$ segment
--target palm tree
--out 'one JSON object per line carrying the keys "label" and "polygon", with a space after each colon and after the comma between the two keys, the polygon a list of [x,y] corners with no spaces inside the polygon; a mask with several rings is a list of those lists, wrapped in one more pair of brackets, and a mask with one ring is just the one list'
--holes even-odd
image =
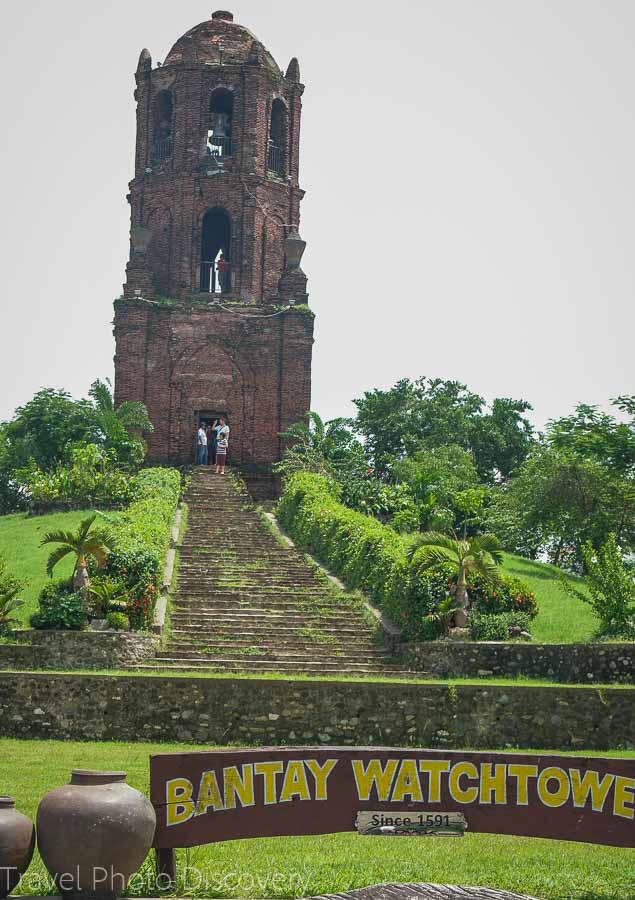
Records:
{"label": "palm tree", "polygon": [[42,539],[41,545],[53,543],[61,544],[49,555],[46,572],[52,578],[54,567],[69,554],[74,553],[76,557],[73,578],[73,590],[87,595],[90,582],[88,572],[88,562],[90,557],[94,558],[100,568],[105,564],[109,551],[112,547],[112,539],[103,531],[91,530],[98,514],[94,514],[81,522],[77,532],[61,531],[47,533]]}
{"label": "palm tree", "polygon": [[24,605],[24,601],[16,597],[20,591],[20,587],[16,585],[5,584],[0,586],[0,636],[6,635],[11,631],[14,626],[19,624],[19,619],[13,616],[14,612]]}
{"label": "palm tree", "polygon": [[294,423],[280,436],[287,441],[288,446],[283,463],[279,464],[278,469],[285,476],[299,470],[309,471],[329,476],[348,462],[352,460],[356,453],[363,457],[362,447],[348,428],[348,419],[338,418],[325,422],[316,411],[309,411],[305,421]]}
{"label": "palm tree", "polygon": [[448,563],[454,566],[457,575],[454,620],[456,626],[466,626],[468,618],[469,597],[467,587],[468,575],[477,573],[492,581],[498,580],[497,566],[502,562],[502,547],[495,535],[484,535],[460,539],[455,534],[451,537],[437,532],[425,532],[418,535],[409,551],[409,557],[416,570],[422,571]]}
{"label": "palm tree", "polygon": [[130,431],[153,432],[154,428],[149,418],[147,409],[144,403],[137,401],[125,401],[115,408],[110,378],[103,381],[98,379],[90,386],[89,395],[93,402],[97,416],[97,423],[106,440],[116,442],[124,436],[128,437]]}

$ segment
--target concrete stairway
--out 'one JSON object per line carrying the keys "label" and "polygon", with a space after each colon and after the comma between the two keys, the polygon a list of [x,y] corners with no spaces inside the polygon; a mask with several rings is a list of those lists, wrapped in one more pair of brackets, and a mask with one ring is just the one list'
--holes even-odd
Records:
{"label": "concrete stairway", "polygon": [[249,496],[228,476],[215,475],[209,468],[198,467],[194,472],[188,494],[188,527],[180,548],[179,572],[171,607],[171,628],[166,647],[158,653],[155,665],[165,668],[246,672],[282,672],[311,674],[386,675],[403,674],[387,652],[371,616],[360,601],[337,589],[332,582],[297,549],[286,546],[263,522]]}

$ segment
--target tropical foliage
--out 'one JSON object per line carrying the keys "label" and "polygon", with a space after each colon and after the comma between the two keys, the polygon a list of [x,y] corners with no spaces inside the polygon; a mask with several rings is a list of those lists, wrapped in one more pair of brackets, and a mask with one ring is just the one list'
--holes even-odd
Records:
{"label": "tropical foliage", "polygon": [[105,381],[97,380],[90,386],[89,395],[93,402],[95,424],[100,442],[107,451],[112,451],[120,463],[134,467],[141,465],[145,455],[145,444],[135,435],[141,433],[150,433],[154,430],[145,405],[136,401],[126,401],[115,407],[110,379]]}
{"label": "tropical foliage", "polygon": [[340,499],[349,507],[375,517],[401,533],[433,531],[471,536],[494,532],[505,549],[580,573],[586,568],[582,548],[587,541],[597,550],[613,532],[622,550],[635,552],[635,396],[622,396],[613,401],[615,415],[582,403],[570,416],[549,422],[544,434],[535,434],[525,415],[531,408],[526,401],[498,398],[490,405],[460,382],[422,378],[416,381],[402,380],[391,389],[370,391],[356,401],[357,417],[324,422],[313,412],[307,424],[296,425],[285,434],[290,444],[279,470],[285,477],[299,471],[310,471],[333,478],[339,485]]}
{"label": "tropical foliage", "polygon": [[509,477],[525,459],[532,443],[532,427],[524,415],[532,408],[525,400],[497,399],[487,408],[484,398],[474,393],[460,382],[422,377],[415,381],[401,380],[391,389],[366,392],[363,397],[354,401],[358,411],[353,424],[354,430],[363,436],[367,452],[374,469],[383,476],[391,471],[395,460],[403,459],[422,449],[457,445],[471,453],[479,475],[484,481],[493,483],[497,476]]}
{"label": "tropical foliage", "polygon": [[7,570],[6,564],[2,558],[0,558],[0,637],[6,636],[20,624],[19,619],[14,615],[23,605],[23,601],[18,597],[22,586],[16,579],[11,576]]}
{"label": "tropical foliage", "polygon": [[[454,614],[459,573],[458,556],[439,558],[434,565],[423,565],[423,544],[417,549],[411,537],[402,535],[372,517],[346,507],[341,501],[341,488],[335,480],[310,473],[297,473],[287,480],[284,492],[276,510],[279,521],[296,542],[313,553],[351,588],[363,589],[403,629],[405,637],[412,639],[427,639],[438,637],[449,624]],[[487,584],[484,575],[497,568],[488,561],[498,559],[498,546],[488,539],[479,544],[473,539],[467,541],[472,555],[463,548],[458,549],[466,570],[466,588],[469,594],[474,589],[473,605],[487,612],[521,612],[526,599],[528,617],[535,613],[535,599],[525,585],[497,573],[496,582]],[[472,558],[480,560],[478,566],[469,562]]]}
{"label": "tropical foliage", "polygon": [[72,507],[81,508],[88,506],[115,507],[122,506],[131,499],[133,488],[133,474],[120,468],[114,450],[106,450],[94,444],[80,444],[70,449],[68,464],[56,464],[49,470],[41,469],[33,462],[16,472],[15,479],[34,510],[41,511],[57,507],[68,508]]}
{"label": "tropical foliage", "polygon": [[[108,618],[112,614],[119,614],[113,620],[119,628],[145,629],[151,625],[173,522],[180,494],[180,473],[173,469],[154,468],[143,470],[132,479],[133,502],[115,518],[100,517],[107,523],[106,527],[94,528],[96,513],[83,521],[76,532],[58,531],[45,535],[42,544],[59,543],[48,560],[47,571],[51,577],[60,560],[72,553],[75,558],[75,571],[71,581],[50,582],[40,594],[38,611],[30,618],[34,628],[82,628],[91,617]],[[81,602],[81,612],[78,608],[78,597]]]}
{"label": "tropical foliage", "polygon": [[360,475],[366,468],[365,457],[361,443],[355,439],[350,430],[346,419],[338,418],[325,423],[317,412],[310,411],[305,422],[296,423],[281,435],[287,445],[287,450],[281,463],[276,466],[276,471],[284,477],[288,477],[299,471],[307,471],[329,476],[338,474],[342,477],[352,474]]}
{"label": "tropical foliage", "polygon": [[109,382],[95,381],[91,387],[88,400],[75,400],[67,392],[48,388],[41,390],[26,404],[18,409],[10,422],[0,424],[0,514],[35,504],[39,509],[66,504],[72,506],[82,501],[90,503],[94,499],[106,505],[117,505],[127,500],[128,480],[125,473],[134,472],[142,463],[146,449],[140,435],[153,430],[145,406],[140,403],[125,403],[115,408]]}
{"label": "tropical foliage", "polygon": [[493,535],[489,535],[460,539],[455,534],[451,537],[437,532],[427,532],[417,535],[408,551],[408,557],[415,572],[423,572],[440,567],[449,566],[455,579],[455,603],[453,609],[454,625],[465,626],[468,620],[467,610],[469,605],[468,584],[471,575],[479,575],[495,586],[498,579],[497,566],[502,562],[502,547]]}
{"label": "tropical foliage", "polygon": [[150,627],[161,582],[162,573],[180,493],[181,477],[177,470],[168,468],[143,469],[135,479],[135,499],[117,519],[113,527],[115,547],[108,557],[104,573],[111,581],[125,583],[128,596],[125,612],[129,619],[131,627],[136,630]]}
{"label": "tropical foliage", "polygon": [[38,610],[31,615],[30,623],[33,628],[47,630],[81,630],[88,622],[89,612],[84,593],[74,591],[71,580],[70,581],[52,582],[44,587],[40,593]]}
{"label": "tropical foliage", "polygon": [[99,568],[104,568],[110,550],[112,546],[112,537],[103,529],[93,528],[97,514],[93,514],[81,522],[76,532],[64,531],[56,531],[45,534],[41,541],[41,545],[54,544],[60,545],[49,555],[47,566],[47,573],[51,578],[57,564],[69,554],[74,554],[75,558],[73,581],[73,590],[87,595],[90,583],[88,570],[89,560],[93,559]]}
{"label": "tropical foliage", "polygon": [[562,578],[562,584],[566,592],[591,605],[600,621],[600,637],[635,638],[635,581],[632,572],[626,565],[614,534],[610,534],[603,545],[596,551],[589,541],[582,548],[583,557],[586,566],[588,594],[580,591],[569,582]]}

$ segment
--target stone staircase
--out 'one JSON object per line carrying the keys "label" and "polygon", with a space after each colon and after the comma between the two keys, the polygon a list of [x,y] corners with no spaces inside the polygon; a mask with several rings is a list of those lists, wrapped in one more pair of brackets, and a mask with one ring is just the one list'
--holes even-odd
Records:
{"label": "stone staircase", "polygon": [[404,675],[390,657],[370,613],[359,600],[338,589],[323,572],[295,548],[286,545],[262,519],[252,500],[230,475],[214,475],[210,468],[195,468],[187,497],[188,509],[187,530],[180,547],[176,589],[171,601],[171,626],[166,645],[157,655],[155,666],[185,670],[209,670],[229,672],[265,672],[350,675]]}

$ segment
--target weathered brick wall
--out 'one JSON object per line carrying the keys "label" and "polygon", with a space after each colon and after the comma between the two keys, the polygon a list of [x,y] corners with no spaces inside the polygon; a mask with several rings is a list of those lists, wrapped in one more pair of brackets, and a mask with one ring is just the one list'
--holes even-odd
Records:
{"label": "weathered brick wall", "polygon": [[548,688],[427,684],[288,681],[237,679],[0,673],[0,735],[7,737],[139,741],[144,740],[185,741],[220,744],[250,743],[258,745],[293,744],[373,745],[488,748],[595,749],[635,748],[635,705],[628,689]]}
{"label": "weathered brick wall", "polygon": [[635,643],[552,644],[478,642],[427,642],[402,646],[404,661],[412,668],[441,678],[458,677],[515,677],[519,675],[530,678],[543,679],[561,683],[635,684]]}
{"label": "weathered brick wall", "polygon": [[24,633],[24,638],[30,643],[0,644],[0,669],[20,668],[51,669],[107,669],[127,668],[154,657],[160,640],[154,635],[139,633],[79,631],[33,630]]}
{"label": "weathered brick wall", "polygon": [[136,300],[121,300],[116,302],[115,331],[117,342],[115,400],[138,399],[145,403],[155,430],[148,438],[149,455],[153,460],[188,463],[192,460],[197,410],[226,411],[231,430],[229,464],[265,464],[281,458],[280,432],[303,418],[310,406],[313,318],[302,311],[292,310],[277,316],[262,318],[260,308],[239,308],[237,313],[199,305],[152,306]]}

